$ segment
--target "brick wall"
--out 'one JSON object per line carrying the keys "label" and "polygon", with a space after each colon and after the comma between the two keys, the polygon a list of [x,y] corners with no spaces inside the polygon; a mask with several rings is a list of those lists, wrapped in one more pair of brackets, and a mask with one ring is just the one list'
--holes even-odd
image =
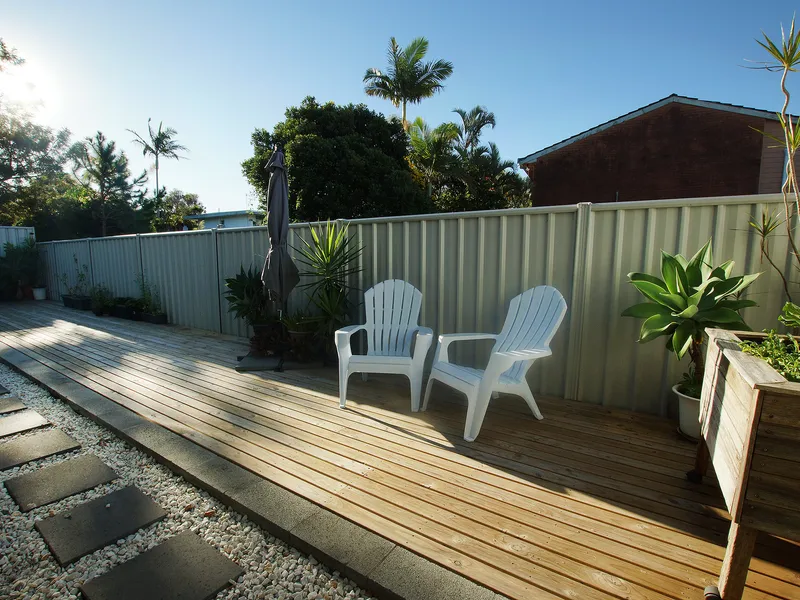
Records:
{"label": "brick wall", "polygon": [[758,132],[766,126],[764,119],[729,112],[674,103],[580,140],[537,160],[530,172],[534,205],[560,205],[586,201],[598,203],[604,202],[753,194],[758,193],[762,155],[765,151],[763,136]]}
{"label": "brick wall", "polygon": [[[758,193],[777,193],[781,191],[785,166],[785,147],[774,139],[764,136],[762,142],[762,150]],[[770,120],[765,122],[762,131],[782,140],[783,132],[780,123],[776,121]]]}

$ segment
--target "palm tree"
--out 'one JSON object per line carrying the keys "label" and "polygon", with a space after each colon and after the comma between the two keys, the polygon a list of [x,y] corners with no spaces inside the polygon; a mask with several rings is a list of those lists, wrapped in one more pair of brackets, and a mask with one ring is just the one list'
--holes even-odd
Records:
{"label": "palm tree", "polygon": [[488,111],[485,107],[478,105],[468,112],[459,108],[453,110],[460,116],[462,121],[459,132],[460,149],[466,153],[478,144],[482,130],[487,126],[494,128],[496,124],[494,113]]}
{"label": "palm tree", "polygon": [[459,128],[453,123],[444,123],[432,130],[421,117],[417,117],[411,126],[409,132],[411,148],[410,158],[413,166],[422,174],[426,182],[428,197],[432,196],[434,180],[443,175],[448,173],[454,165],[454,157],[453,153],[454,145],[459,135]]}
{"label": "palm tree", "polygon": [[367,95],[383,98],[391,101],[396,108],[401,108],[401,117],[404,129],[408,130],[409,124],[407,120],[407,103],[418,103],[443,89],[443,83],[453,72],[453,63],[439,59],[431,62],[422,62],[428,50],[428,41],[423,37],[415,38],[406,48],[400,48],[393,36],[390,40],[388,55],[389,65],[385,73],[375,68],[369,68],[363,79]]}
{"label": "palm tree", "polygon": [[160,122],[157,132],[152,129],[151,120],[149,117],[148,121],[149,141],[145,139],[138,133],[130,129],[127,130],[137,137],[132,141],[142,147],[143,156],[152,155],[155,161],[155,194],[157,199],[161,192],[159,185],[159,157],[180,159],[178,152],[183,151],[189,151],[186,147],[178,143],[173,137],[178,133],[171,127],[163,128],[163,122]]}

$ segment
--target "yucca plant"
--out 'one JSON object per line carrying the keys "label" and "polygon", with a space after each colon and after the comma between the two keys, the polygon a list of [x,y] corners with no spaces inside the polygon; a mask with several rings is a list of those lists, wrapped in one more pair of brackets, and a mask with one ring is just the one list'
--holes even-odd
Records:
{"label": "yucca plant", "polygon": [[638,342],[645,343],[662,336],[668,337],[666,347],[680,360],[688,353],[692,362],[689,371],[682,382],[683,392],[699,396],[704,370],[704,359],[702,349],[706,328],[749,330],[740,313],[742,309],[757,305],[754,301],[738,297],[761,273],[731,277],[734,261],[728,261],[714,268],[710,239],[689,261],[680,254],[674,255],[661,251],[661,278],[643,273],[632,273],[628,275],[630,282],[648,300],[625,309],[622,316],[644,319]]}
{"label": "yucca plant", "polygon": [[302,238],[303,246],[293,248],[299,254],[298,261],[303,267],[300,275],[311,279],[298,287],[308,290],[311,302],[317,309],[318,315],[312,318],[318,325],[318,333],[327,351],[331,353],[335,331],[347,323],[347,316],[351,307],[351,303],[348,298],[348,292],[354,288],[348,284],[349,277],[362,270],[355,264],[364,247],[355,247],[348,235],[348,226],[327,220],[326,224],[311,228],[311,243]]}

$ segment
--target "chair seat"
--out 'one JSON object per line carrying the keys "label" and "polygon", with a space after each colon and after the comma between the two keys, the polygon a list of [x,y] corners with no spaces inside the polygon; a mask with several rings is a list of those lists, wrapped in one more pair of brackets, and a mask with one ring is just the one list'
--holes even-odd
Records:
{"label": "chair seat", "polygon": [[367,365],[384,365],[407,366],[412,366],[412,358],[404,356],[392,356],[370,355],[353,355],[350,359],[349,364],[362,366]]}
{"label": "chair seat", "polygon": [[[438,362],[433,365],[432,370],[444,374],[462,382],[468,386],[478,386],[484,374],[484,370],[459,365],[447,362]],[[502,374],[498,382],[502,385],[515,385],[520,382],[508,375]]]}

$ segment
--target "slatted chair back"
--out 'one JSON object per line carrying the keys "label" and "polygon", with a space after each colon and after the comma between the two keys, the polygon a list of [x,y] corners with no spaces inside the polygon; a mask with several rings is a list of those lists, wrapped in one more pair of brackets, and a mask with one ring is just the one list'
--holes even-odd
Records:
{"label": "slatted chair back", "polygon": [[410,356],[413,334],[417,327],[422,298],[421,292],[408,282],[392,279],[377,284],[366,292],[364,299],[366,318],[366,328],[368,340],[368,355],[379,356]]}
{"label": "slatted chair back", "polygon": [[[509,310],[502,331],[498,336],[492,352],[500,352],[535,349],[547,346],[556,332],[565,314],[567,307],[565,300],[558,290],[550,286],[537,286],[513,298],[510,303]],[[517,361],[505,374],[515,379],[521,379],[525,372],[525,361]]]}

